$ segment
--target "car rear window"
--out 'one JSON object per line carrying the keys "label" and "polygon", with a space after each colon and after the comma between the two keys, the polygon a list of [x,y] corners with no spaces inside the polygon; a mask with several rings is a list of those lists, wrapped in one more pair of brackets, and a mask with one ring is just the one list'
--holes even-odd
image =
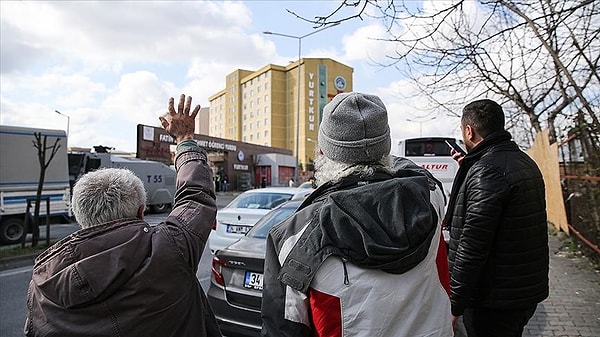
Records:
{"label": "car rear window", "polygon": [[250,237],[257,238],[266,238],[270,229],[277,224],[291,216],[295,212],[299,204],[292,207],[282,207],[272,211],[264,216],[246,235]]}

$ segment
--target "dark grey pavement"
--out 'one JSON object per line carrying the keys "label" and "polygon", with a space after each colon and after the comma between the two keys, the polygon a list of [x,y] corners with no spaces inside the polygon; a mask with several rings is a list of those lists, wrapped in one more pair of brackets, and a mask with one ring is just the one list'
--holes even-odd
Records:
{"label": "dark grey pavement", "polygon": [[558,236],[550,236],[549,242],[550,250],[550,295],[545,301],[538,305],[536,312],[526,327],[523,336],[532,337],[542,336],[583,337],[600,337],[600,271],[594,269],[588,259],[574,256],[566,250],[561,249],[562,237],[565,235],[560,232]]}

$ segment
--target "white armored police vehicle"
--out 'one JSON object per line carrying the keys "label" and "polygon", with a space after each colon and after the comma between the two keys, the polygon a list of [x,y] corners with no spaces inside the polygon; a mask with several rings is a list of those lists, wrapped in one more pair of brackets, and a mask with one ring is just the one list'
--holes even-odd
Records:
{"label": "white armored police vehicle", "polygon": [[95,152],[70,152],[68,156],[69,168],[69,175],[72,185],[82,175],[88,172],[101,168],[111,167],[114,168],[125,168],[130,170],[140,178],[144,184],[146,191],[146,204],[150,211],[154,213],[162,213],[167,211],[172,205],[175,191],[176,173],[174,169],[160,162],[144,160],[138,158],[125,156],[107,152],[108,147],[100,146],[94,146]]}

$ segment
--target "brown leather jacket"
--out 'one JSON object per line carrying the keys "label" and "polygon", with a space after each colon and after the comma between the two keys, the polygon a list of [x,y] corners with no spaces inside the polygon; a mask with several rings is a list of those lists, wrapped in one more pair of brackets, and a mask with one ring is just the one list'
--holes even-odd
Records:
{"label": "brown leather jacket", "polygon": [[151,226],[139,219],[125,219],[78,231],[60,241],[37,258],[29,288],[27,305],[28,312],[24,330],[27,336],[221,336],[216,320],[196,276],[196,271],[216,214],[215,196],[211,173],[206,160],[206,153],[197,147],[185,147],[176,156],[177,178],[177,188],[173,210],[165,221],[156,226]]}

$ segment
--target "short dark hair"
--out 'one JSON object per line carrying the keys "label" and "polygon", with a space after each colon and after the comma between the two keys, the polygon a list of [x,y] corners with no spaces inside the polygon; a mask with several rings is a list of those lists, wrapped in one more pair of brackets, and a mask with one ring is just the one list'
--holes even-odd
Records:
{"label": "short dark hair", "polygon": [[461,121],[463,125],[469,125],[474,128],[477,133],[483,138],[487,137],[491,133],[504,130],[505,122],[505,117],[501,106],[493,100],[487,99],[483,99],[481,100],[473,101],[464,107]]}

